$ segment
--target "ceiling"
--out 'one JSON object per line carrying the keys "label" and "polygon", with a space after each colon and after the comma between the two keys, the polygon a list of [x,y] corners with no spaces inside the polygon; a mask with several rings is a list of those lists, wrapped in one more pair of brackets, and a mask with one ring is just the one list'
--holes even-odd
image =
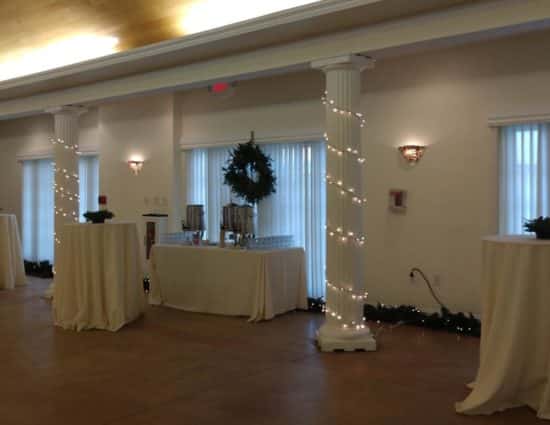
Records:
{"label": "ceiling", "polygon": [[120,47],[124,50],[168,39],[182,35],[176,16],[180,17],[184,12],[185,7],[189,5],[190,0],[41,0],[22,0],[10,2],[0,2],[0,26],[4,29],[0,43],[0,58],[18,51],[37,47],[82,33],[117,36],[120,40]]}
{"label": "ceiling", "polygon": [[[325,4],[348,4],[352,6],[371,5],[366,15],[350,9],[350,13],[328,21],[322,26],[326,30],[345,29],[385,18],[426,11],[475,2],[471,0],[416,0],[404,6],[402,0],[255,0],[216,0],[19,0],[15,1],[0,1],[0,26],[2,33],[0,40],[0,67],[20,56],[59,42],[83,35],[117,37],[116,51],[120,52],[184,36],[201,30],[201,26],[214,26],[246,19],[274,11],[308,3]],[[32,71],[33,64],[39,61],[31,59],[25,67]]]}
{"label": "ceiling", "polygon": [[[248,10],[236,11],[228,5],[228,0],[17,0],[17,1],[0,1],[0,26],[2,33],[0,40],[0,64],[18,54],[50,44],[83,34],[118,37],[119,41],[118,51],[123,51],[142,46],[183,36],[197,30],[201,20],[206,24],[210,21],[219,22],[235,20],[242,16],[246,19],[258,14],[283,8],[287,5],[293,6],[315,2],[319,0],[277,0],[273,2],[262,0],[234,0],[231,4],[272,5],[267,7],[248,6]],[[187,26],[184,24],[187,16]]]}
{"label": "ceiling", "polygon": [[[233,6],[240,2],[276,2],[278,6],[299,0],[22,0],[8,4],[0,0],[0,24],[5,30],[0,38],[0,72],[3,58],[23,49],[35,49],[57,40],[85,33],[114,37],[119,40],[118,53],[104,57],[18,78],[0,81],[0,118],[34,113],[52,105],[90,102],[159,90],[190,88],[221,79],[254,78],[260,73],[289,71],[306,68],[311,61],[328,54],[358,53],[379,55],[402,48],[422,48],[427,43],[471,41],[550,26],[550,6],[535,0],[365,0],[323,0],[301,7],[196,34],[186,35],[182,23],[193,4]],[[207,8],[202,7],[201,12],[209,16]]]}

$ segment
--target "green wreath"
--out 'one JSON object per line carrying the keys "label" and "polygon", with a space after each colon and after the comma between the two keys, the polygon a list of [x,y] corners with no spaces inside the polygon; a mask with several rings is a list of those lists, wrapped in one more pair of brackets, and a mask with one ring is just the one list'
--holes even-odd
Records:
{"label": "green wreath", "polygon": [[276,192],[276,178],[273,172],[271,158],[264,153],[258,145],[252,140],[246,143],[240,144],[230,152],[230,157],[226,165],[223,169],[224,175],[224,183],[228,185],[235,194],[250,204],[255,204],[264,198]]}

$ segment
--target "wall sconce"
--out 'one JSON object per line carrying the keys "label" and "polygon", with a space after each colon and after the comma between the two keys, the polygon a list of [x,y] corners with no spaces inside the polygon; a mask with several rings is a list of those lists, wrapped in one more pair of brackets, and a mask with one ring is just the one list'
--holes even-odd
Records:
{"label": "wall sconce", "polygon": [[398,148],[404,158],[411,164],[418,162],[422,157],[426,149],[426,146],[414,145],[403,145]]}
{"label": "wall sconce", "polygon": [[128,163],[129,167],[136,176],[140,173],[143,167],[144,161],[142,160],[129,160]]}

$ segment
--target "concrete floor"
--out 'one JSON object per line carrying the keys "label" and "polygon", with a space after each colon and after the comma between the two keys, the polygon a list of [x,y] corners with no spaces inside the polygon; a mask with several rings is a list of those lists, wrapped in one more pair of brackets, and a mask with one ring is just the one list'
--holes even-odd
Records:
{"label": "concrete floor", "polygon": [[150,308],[144,318],[115,334],[102,331],[77,333],[54,328],[50,316],[50,303],[39,297],[49,282],[32,279],[29,286],[11,291],[0,291],[0,425],[105,425],[240,424],[263,425],[286,424],[296,425],[461,424],[530,424],[541,423],[528,408],[516,409],[489,417],[464,417],[454,413],[453,404],[467,395],[465,384],[475,376],[479,340],[403,326],[395,329],[382,329],[378,337],[380,349],[377,353],[319,353],[314,344],[314,333],[322,321],[322,316],[308,313],[291,313],[266,323],[250,324],[244,319],[191,314],[165,308]]}

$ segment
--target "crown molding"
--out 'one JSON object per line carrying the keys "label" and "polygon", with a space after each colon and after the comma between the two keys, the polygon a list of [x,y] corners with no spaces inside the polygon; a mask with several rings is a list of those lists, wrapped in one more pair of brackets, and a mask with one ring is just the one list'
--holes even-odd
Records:
{"label": "crown molding", "polygon": [[510,116],[489,117],[488,122],[489,127],[496,128],[506,126],[526,124],[541,123],[550,123],[550,113],[543,113],[539,114],[520,115]]}
{"label": "crown molding", "polygon": [[172,55],[191,48],[214,43],[255,32],[263,31],[329,14],[381,2],[385,0],[324,0],[318,2],[296,7],[271,14],[202,32],[181,37],[94,59],[63,67],[0,82],[0,92],[22,86],[29,85],[50,79],[67,77],[71,75],[84,73],[96,70],[166,55]]}
{"label": "crown molding", "polygon": [[[258,144],[296,143],[319,142],[324,141],[324,133],[320,131],[310,131],[310,132],[298,134],[283,134],[255,136],[254,141]],[[182,138],[180,142],[180,149],[184,151],[201,148],[227,147],[246,142],[250,139],[250,135],[246,135],[241,138],[231,138],[216,140],[201,140],[197,139],[193,140]]]}
{"label": "crown molding", "polygon": [[[138,70],[134,74],[116,77],[106,75],[107,70],[103,69],[94,73],[96,80],[86,82],[81,79],[77,85],[70,77],[42,82],[48,89],[29,91],[11,98],[0,88],[0,120],[41,113],[50,106],[77,104],[89,106],[103,102],[132,96],[191,89],[206,86],[214,81],[227,80],[235,81],[310,69],[311,63],[328,58],[352,54],[366,54],[376,57],[382,53],[408,48],[428,48],[444,41],[469,42],[479,41],[542,29],[550,28],[550,2],[537,0],[500,0],[486,2],[482,1],[434,12],[407,16],[344,31],[329,33],[292,42],[281,43],[251,50],[211,57],[204,57],[191,63],[177,65],[148,71]],[[406,0],[381,0],[371,5],[381,8],[386,4],[420,4]],[[122,66],[135,70],[139,68],[135,62],[128,62]],[[264,32],[244,37],[248,40],[264,36]],[[281,35],[284,28],[280,27],[270,34]],[[228,41],[213,44],[226,46]],[[130,58],[131,52],[120,55]],[[436,0],[417,0],[425,3]],[[355,8],[347,12],[356,13]],[[154,56],[154,62],[160,56]],[[154,49],[153,45],[146,49]]]}

